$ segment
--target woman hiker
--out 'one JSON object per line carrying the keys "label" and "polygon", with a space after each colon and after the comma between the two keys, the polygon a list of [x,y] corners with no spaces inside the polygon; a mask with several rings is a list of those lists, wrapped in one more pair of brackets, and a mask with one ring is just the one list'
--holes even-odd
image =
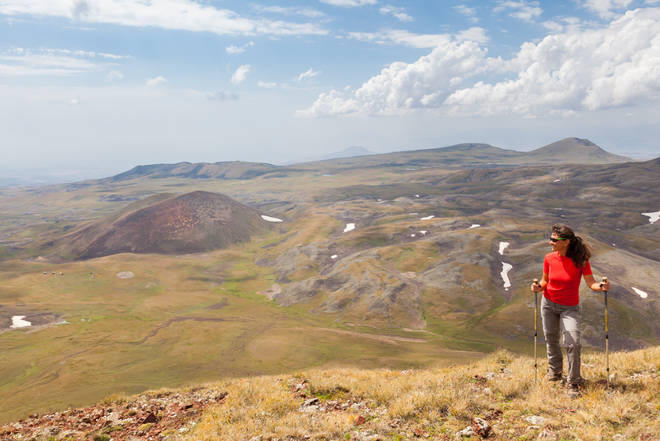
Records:
{"label": "woman hiker", "polygon": [[548,367],[547,378],[551,381],[558,381],[562,379],[563,364],[561,347],[559,343],[560,331],[563,337],[563,344],[566,348],[568,368],[567,383],[572,394],[577,394],[583,381],[580,372],[580,332],[579,289],[582,277],[593,292],[609,291],[610,285],[608,281],[600,282],[595,281],[590,264],[591,250],[581,237],[575,235],[572,229],[561,223],[552,226],[552,233],[549,242],[553,251],[545,256],[543,267],[543,276],[541,282],[532,284],[531,288],[533,292],[543,292],[541,311],[543,329],[547,347]]}

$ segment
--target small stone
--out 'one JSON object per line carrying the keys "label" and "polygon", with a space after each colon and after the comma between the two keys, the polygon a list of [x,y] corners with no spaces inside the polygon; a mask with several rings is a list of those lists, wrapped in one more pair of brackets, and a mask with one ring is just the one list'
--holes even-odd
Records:
{"label": "small stone", "polygon": [[485,420],[476,416],[473,420],[473,428],[476,433],[483,438],[487,438],[489,436],[492,429],[489,423]]}
{"label": "small stone", "polygon": [[306,407],[315,406],[319,404],[320,404],[320,400],[317,398],[313,398],[306,400],[302,405],[302,407]]}
{"label": "small stone", "polygon": [[259,436],[255,436],[249,439],[251,440],[248,441],[261,441],[263,440],[263,436],[261,435],[257,435]]}
{"label": "small stone", "polygon": [[460,440],[463,437],[470,437],[476,434],[472,426],[469,426],[464,429],[463,430],[456,433],[456,439]]}
{"label": "small stone", "polygon": [[557,438],[555,434],[548,428],[546,426],[539,434],[537,438],[539,440],[554,440]]}
{"label": "small stone", "polygon": [[546,420],[546,418],[540,416],[532,415],[524,418],[524,420],[528,422],[533,425],[541,426],[545,424]]}
{"label": "small stone", "polygon": [[157,417],[154,413],[150,412],[142,421],[142,424],[154,423],[158,422],[158,418]]}
{"label": "small stone", "polygon": [[360,415],[355,419],[354,424],[354,425],[358,426],[364,424],[366,421],[365,417],[361,415]]}

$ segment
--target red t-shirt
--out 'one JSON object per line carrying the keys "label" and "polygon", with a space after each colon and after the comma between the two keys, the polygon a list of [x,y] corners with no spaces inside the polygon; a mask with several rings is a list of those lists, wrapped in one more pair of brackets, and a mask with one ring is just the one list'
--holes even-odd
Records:
{"label": "red t-shirt", "polygon": [[544,296],[552,302],[568,306],[574,306],[579,304],[579,289],[581,281],[583,275],[588,275],[592,274],[592,269],[588,260],[582,268],[576,267],[571,258],[565,256],[561,256],[558,252],[551,252],[546,255],[544,261],[543,270],[544,274],[548,274],[548,283],[545,288]]}

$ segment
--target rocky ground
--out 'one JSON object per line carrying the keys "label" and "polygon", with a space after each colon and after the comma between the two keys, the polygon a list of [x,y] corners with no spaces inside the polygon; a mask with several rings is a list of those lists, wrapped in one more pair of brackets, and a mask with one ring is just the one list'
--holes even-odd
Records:
{"label": "rocky ground", "polygon": [[171,439],[173,435],[178,435],[188,432],[196,423],[200,416],[208,406],[222,402],[227,394],[200,387],[181,392],[170,392],[166,391],[149,393],[128,399],[121,399],[84,408],[74,409],[40,415],[34,414],[25,419],[0,427],[0,440],[82,440],[105,441],[156,440]]}

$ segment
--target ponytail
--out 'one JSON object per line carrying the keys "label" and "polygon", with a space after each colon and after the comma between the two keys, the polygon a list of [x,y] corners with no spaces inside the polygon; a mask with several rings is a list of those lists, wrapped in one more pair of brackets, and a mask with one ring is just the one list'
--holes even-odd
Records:
{"label": "ponytail", "polygon": [[569,245],[565,255],[570,258],[571,258],[576,267],[582,268],[588,262],[592,255],[590,247],[580,236],[576,236],[571,228],[562,224],[556,224],[552,226],[552,231],[562,238],[569,240]]}

